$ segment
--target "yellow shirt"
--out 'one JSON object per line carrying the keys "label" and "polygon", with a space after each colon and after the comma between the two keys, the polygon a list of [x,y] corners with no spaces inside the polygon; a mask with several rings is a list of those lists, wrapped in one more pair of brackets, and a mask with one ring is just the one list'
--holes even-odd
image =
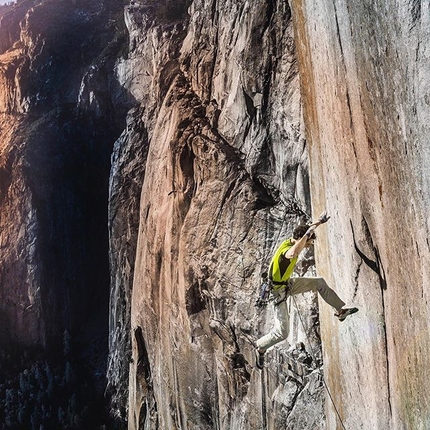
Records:
{"label": "yellow shirt", "polygon": [[298,259],[297,257],[290,259],[286,258],[285,255],[288,251],[294,244],[291,238],[281,243],[277,250],[272,258],[269,268],[269,278],[273,281],[275,290],[282,288],[283,285],[275,285],[278,284],[286,284],[288,280],[292,274]]}

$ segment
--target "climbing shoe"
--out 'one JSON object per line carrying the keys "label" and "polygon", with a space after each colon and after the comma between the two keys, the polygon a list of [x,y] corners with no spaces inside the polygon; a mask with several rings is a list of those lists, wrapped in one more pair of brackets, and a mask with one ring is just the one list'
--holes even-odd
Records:
{"label": "climbing shoe", "polygon": [[256,367],[261,370],[263,369],[264,365],[264,353],[259,352],[257,348],[255,351]]}
{"label": "climbing shoe", "polygon": [[340,320],[338,321],[343,321],[347,318],[346,317],[355,313],[358,312],[358,308],[353,307],[353,308],[340,309],[340,310],[335,313],[335,316]]}

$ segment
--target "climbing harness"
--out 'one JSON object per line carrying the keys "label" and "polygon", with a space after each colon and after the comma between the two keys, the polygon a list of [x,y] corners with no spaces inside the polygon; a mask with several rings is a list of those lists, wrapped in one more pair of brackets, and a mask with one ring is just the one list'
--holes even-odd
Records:
{"label": "climbing harness", "polygon": [[[289,291],[290,285],[289,281],[281,283],[277,283],[267,278],[267,274],[263,274],[265,275],[264,280],[260,288],[259,296],[255,304],[256,307],[261,308],[266,307],[270,302],[274,302],[274,306],[277,306],[281,303],[287,300]],[[283,288],[274,289],[274,285],[283,286]]]}
{"label": "climbing harness", "polygon": [[[279,244],[275,254],[272,258],[269,268],[269,273],[262,273],[263,280],[258,297],[255,304],[256,307],[261,308],[265,307],[273,300],[276,307],[281,303],[287,300],[290,286],[289,279],[294,269],[297,258],[288,259],[283,256],[283,253],[292,246],[289,238],[280,245]],[[277,234],[274,244],[278,243],[285,221],[286,216],[288,212],[295,214],[307,220],[309,217],[301,208],[296,199],[291,198],[285,203],[281,202],[285,208],[282,218],[282,222]],[[273,280],[274,276],[277,281]],[[264,259],[266,261],[267,254]]]}
{"label": "climbing harness", "polygon": [[[274,286],[278,283],[274,283],[269,277],[267,272],[263,272],[261,276],[262,278],[262,283],[260,289],[259,295],[256,301],[255,306],[259,308],[263,308],[267,306],[270,302],[274,300],[274,297],[272,293]],[[285,217],[289,208],[285,205],[285,210],[282,219],[281,227],[278,229],[278,233],[276,238],[275,243],[278,242],[285,221]],[[264,259],[265,261],[267,257],[267,253]]]}
{"label": "climbing harness", "polygon": [[[310,352],[313,360],[316,362],[316,355],[313,350],[312,345],[309,338],[308,333],[305,326],[298,307],[294,296],[292,296],[299,318],[307,339],[310,348]],[[321,373],[323,383],[326,390],[333,406],[335,410],[337,416],[341,424],[343,429],[346,430],[346,428],[341,418],[340,414],[329,389],[324,377],[324,374]],[[319,367],[318,371],[321,372],[321,370]]]}

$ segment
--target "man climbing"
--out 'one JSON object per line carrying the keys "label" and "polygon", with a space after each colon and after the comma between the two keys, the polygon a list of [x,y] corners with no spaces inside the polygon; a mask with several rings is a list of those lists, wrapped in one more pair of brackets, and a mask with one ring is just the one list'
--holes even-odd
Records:
{"label": "man climbing", "polygon": [[273,327],[269,333],[257,340],[256,345],[256,364],[259,369],[262,369],[264,364],[264,355],[267,349],[287,338],[289,330],[289,315],[287,301],[287,297],[311,291],[317,291],[326,302],[336,310],[335,315],[340,321],[344,321],[346,317],[358,311],[358,308],[344,308],[345,304],[331,288],[329,287],[324,279],[319,277],[291,277],[298,260],[299,255],[303,249],[311,246],[316,237],[314,231],[318,226],[327,222],[330,218],[325,211],[316,222],[310,225],[306,225],[298,226],[293,232],[293,237],[283,241],[276,251],[271,261],[268,274],[273,286],[272,293],[274,300],[274,315],[275,319]]}

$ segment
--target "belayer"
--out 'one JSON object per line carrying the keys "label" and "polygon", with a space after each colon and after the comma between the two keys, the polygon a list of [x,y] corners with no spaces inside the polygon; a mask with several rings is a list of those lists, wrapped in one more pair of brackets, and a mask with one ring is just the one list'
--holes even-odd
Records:
{"label": "belayer", "polygon": [[[315,231],[318,226],[327,222],[330,218],[325,211],[314,224],[308,225],[300,225],[294,229],[292,237],[282,242],[273,256],[269,267],[268,276],[273,287],[271,292],[274,305],[274,324],[270,332],[256,341],[256,364],[259,369],[263,369],[265,352],[271,347],[287,338],[289,331],[289,317],[287,297],[311,291],[317,291],[324,300],[336,310],[335,315],[340,321],[344,321],[347,316],[357,312],[358,308],[344,308],[345,304],[321,277],[291,277],[298,260],[299,255],[303,249],[311,246],[316,238]],[[257,305],[263,302],[257,301]]]}

